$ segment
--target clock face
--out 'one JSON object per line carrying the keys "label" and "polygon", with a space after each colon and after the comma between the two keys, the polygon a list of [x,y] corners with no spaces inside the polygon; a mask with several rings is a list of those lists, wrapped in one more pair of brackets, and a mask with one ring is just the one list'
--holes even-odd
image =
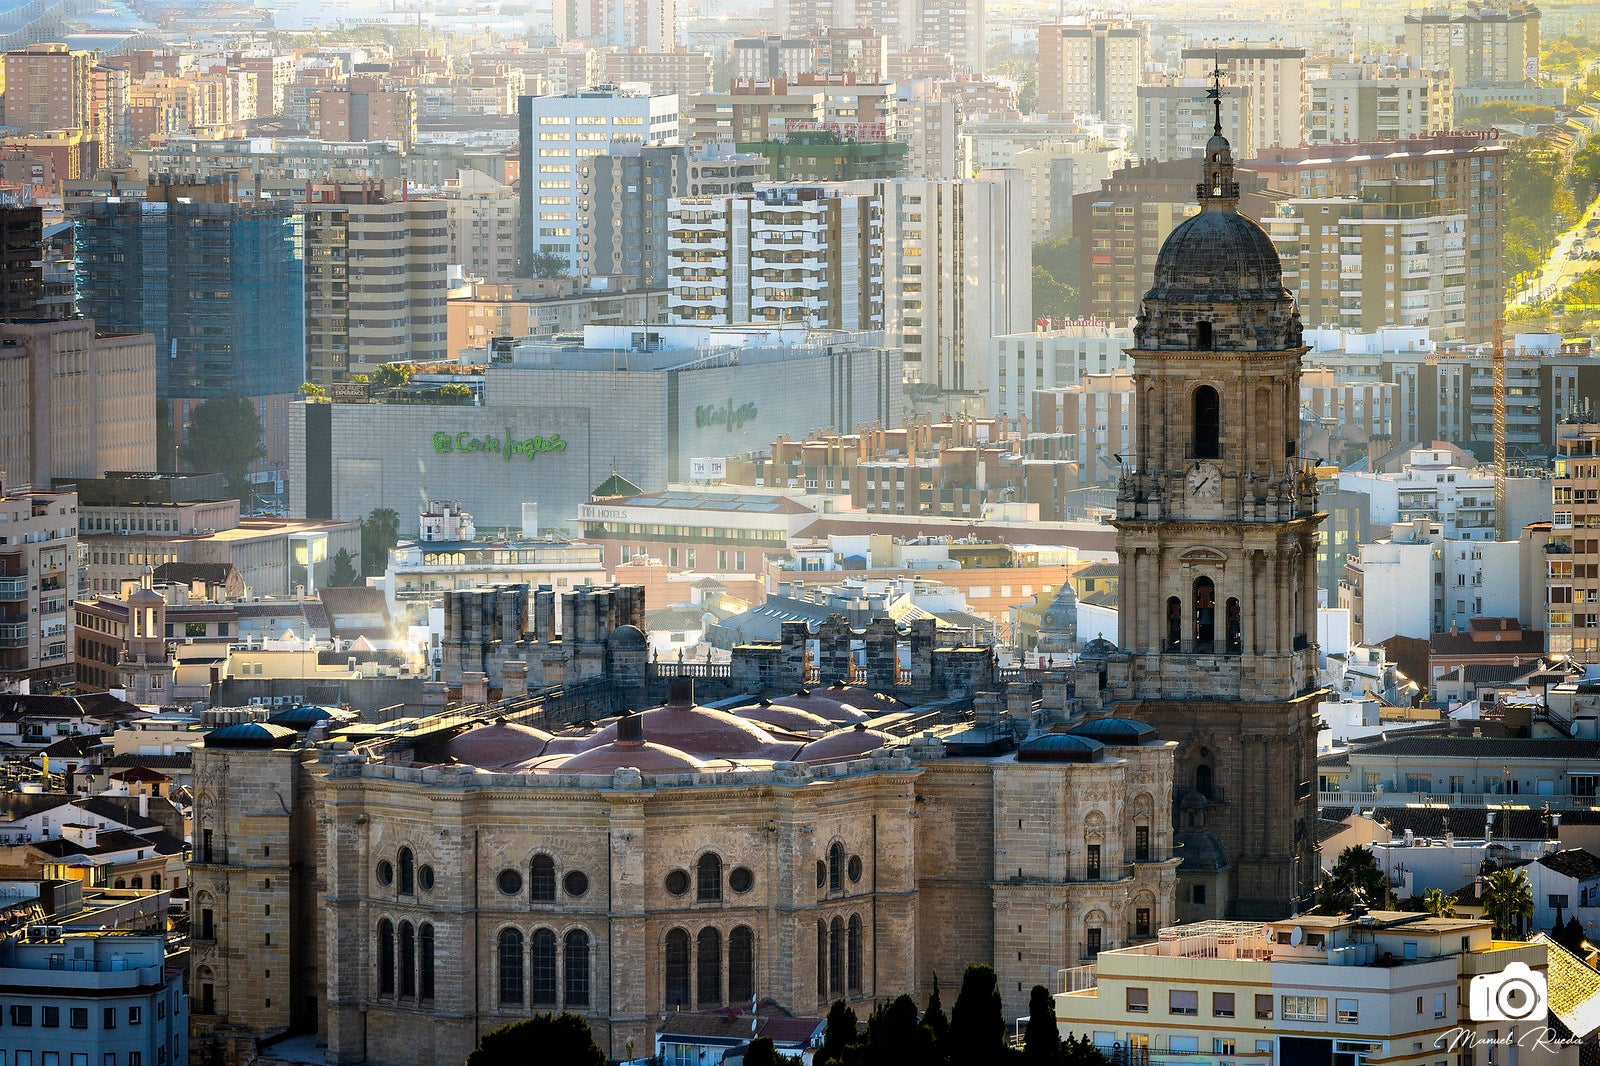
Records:
{"label": "clock face", "polygon": [[1191,470],[1186,477],[1186,485],[1191,496],[1198,500],[1213,501],[1220,497],[1221,483],[1221,473],[1215,466],[1201,465]]}

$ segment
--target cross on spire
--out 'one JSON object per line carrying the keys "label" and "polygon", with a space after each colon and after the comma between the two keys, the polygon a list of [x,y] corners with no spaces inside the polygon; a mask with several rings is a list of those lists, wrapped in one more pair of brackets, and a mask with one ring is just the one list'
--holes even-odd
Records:
{"label": "cross on spire", "polygon": [[1214,58],[1214,69],[1208,76],[1212,82],[1212,86],[1207,92],[1207,96],[1213,101],[1215,112],[1214,134],[1218,136],[1222,136],[1221,109],[1222,81],[1224,72],[1220,68],[1219,60]]}

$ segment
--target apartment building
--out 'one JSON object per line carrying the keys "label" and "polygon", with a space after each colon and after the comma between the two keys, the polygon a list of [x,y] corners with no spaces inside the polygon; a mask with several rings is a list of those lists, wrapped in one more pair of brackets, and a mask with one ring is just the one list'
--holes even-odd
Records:
{"label": "apartment building", "polygon": [[883,83],[891,81],[888,71],[889,35],[896,33],[897,27],[878,23],[864,23],[854,27],[827,26],[817,40],[815,70],[822,75],[852,74],[860,83]]}
{"label": "apartment building", "polygon": [[1253,173],[1270,190],[1293,198],[1360,197],[1363,185],[1374,181],[1430,182],[1446,213],[1464,215],[1467,223],[1463,244],[1466,292],[1463,339],[1471,344],[1491,341],[1505,286],[1504,247],[1507,211],[1504,180],[1507,147],[1479,135],[1450,133],[1392,141],[1368,141],[1290,149],[1266,149],[1241,167],[1241,173]]}
{"label": "apartment building", "polygon": [[629,154],[646,145],[676,141],[679,133],[679,98],[674,94],[647,94],[603,86],[552,96],[522,96],[518,102],[518,125],[520,140],[520,229],[518,251],[525,257],[540,251],[560,257],[566,271],[577,276],[582,270],[580,235],[580,166],[584,160],[606,155]]}
{"label": "apartment building", "polygon": [[44,43],[8,52],[4,56],[3,96],[0,100],[0,125],[16,127],[25,134],[38,134],[67,129],[89,130],[93,124],[91,117],[93,100],[91,80],[94,53],[72,49],[65,44]]}
{"label": "apartment building", "polygon": [[1137,89],[1143,82],[1149,51],[1149,23],[1131,20],[1091,18],[1084,22],[1047,24],[1038,28],[1037,112],[1067,118],[1077,115],[1095,115],[1106,122],[1135,127],[1139,119]]}
{"label": "apartment building", "polygon": [[444,205],[448,248],[448,263],[461,267],[467,275],[492,283],[506,282],[516,275],[517,263],[517,236],[519,195],[516,189],[477,170],[463,170],[458,178],[445,180],[440,196]]}
{"label": "apartment building", "polygon": [[552,9],[556,41],[583,40],[627,49],[638,48],[659,52],[673,48],[678,41],[676,0],[627,0],[620,4],[606,0],[554,0]]}
{"label": "apartment building", "polygon": [[725,325],[748,323],[804,325],[813,329],[882,330],[884,322],[885,230],[883,197],[870,183],[766,184],[745,197],[682,197],[669,201],[667,250],[668,320],[684,324]]}
{"label": "apartment building", "polygon": [[978,177],[945,181],[898,180],[878,183],[884,206],[886,267],[885,329],[892,343],[904,347],[906,383],[921,385],[922,401],[934,409],[991,415],[991,337],[1027,329],[1032,323],[1030,191],[1023,173],[1011,167],[981,170]]}
{"label": "apartment building", "polygon": [[[1215,126],[1215,112],[1204,81],[1197,78],[1185,78],[1173,83],[1158,85],[1142,85],[1137,88],[1137,156],[1147,162],[1164,162],[1175,159],[1200,158]],[[1243,86],[1222,96],[1222,131],[1241,158],[1248,158],[1254,151],[1256,140],[1254,125],[1256,110],[1251,99],[1251,87]]]}
{"label": "apartment building", "polygon": [[73,671],[73,644],[71,604],[78,591],[78,494],[71,490],[57,492],[38,490],[22,480],[0,482],[0,592],[0,678],[32,678],[46,685],[70,682]]}
{"label": "apartment building", "polygon": [[[187,1063],[190,997],[185,993],[182,967],[168,968],[165,935],[137,935],[125,931],[38,925],[0,943],[0,1009],[6,1013],[6,1040],[13,1062],[127,1064],[134,1066]],[[196,1009],[206,1013],[212,989],[200,988]]]}
{"label": "apartment building", "polygon": [[967,142],[960,136],[960,110],[959,94],[931,79],[897,83],[895,109],[900,139],[906,143],[907,149],[902,177],[921,180],[939,180],[957,178],[972,172]]}
{"label": "apartment building", "polygon": [[304,208],[305,262],[306,380],[325,387],[357,373],[371,374],[382,363],[443,361],[446,354],[446,298],[450,247],[444,201],[387,195],[382,183],[311,185]]}
{"label": "apartment building", "polygon": [[242,52],[229,56],[229,66],[252,73],[256,76],[256,99],[255,114],[260,117],[279,115],[284,111],[287,86],[294,81],[296,70],[296,57],[292,54],[273,54],[269,52]]}
{"label": "apartment building", "polygon": [[1462,342],[1467,339],[1467,287],[1468,217],[1438,197],[1433,182],[1377,180],[1363,183],[1359,198],[1339,197],[1289,200],[1264,222],[1285,264],[1284,285],[1299,298],[1303,324],[1309,328],[1343,328],[1370,333],[1393,327],[1424,327],[1438,343]]}
{"label": "apartment building", "polygon": [[716,141],[740,144],[784,139],[791,128],[816,130],[825,119],[825,94],[820,87],[802,87],[792,84],[786,76],[768,80],[733,79],[727,92],[697,93],[685,99],[684,141],[698,148]]}
{"label": "apartment building", "polygon": [[809,35],[788,37],[776,33],[760,36],[735,38],[729,45],[732,59],[732,78],[734,82],[768,82],[781,78],[795,78],[800,74],[815,69],[817,42]]}
{"label": "apartment building", "polygon": [[1518,0],[1493,0],[1487,3],[1468,3],[1464,11],[1448,5],[1406,14],[1404,21],[1405,51],[1419,60],[1424,68],[1449,67],[1454,85],[1503,84],[1517,85],[1538,79],[1539,69],[1541,12],[1535,4]]}
{"label": "apartment building", "polygon": [[650,50],[641,45],[626,49],[614,48],[601,51],[598,56],[601,81],[615,85],[641,83],[648,85],[652,93],[685,95],[709,90],[712,86],[712,57],[710,53],[681,46]]}
{"label": "apartment building", "polygon": [[[1220,69],[1225,94],[1232,90],[1248,96],[1251,127],[1256,148],[1297,147],[1304,143],[1304,116],[1307,87],[1306,50],[1279,45],[1229,42],[1225,44],[1209,43],[1182,51],[1182,77],[1204,79]],[[1249,159],[1236,148],[1236,156]]]}
{"label": "apartment building", "polygon": [[1309,81],[1308,141],[1313,144],[1350,141],[1389,140],[1422,136],[1436,130],[1449,129],[1452,117],[1448,79],[1442,77],[1390,70],[1381,74],[1362,68],[1337,70],[1330,75]]}
{"label": "apartment building", "polygon": [[320,88],[310,94],[308,104],[308,127],[312,137],[330,141],[368,142],[373,141],[394,142],[402,152],[409,151],[416,142],[417,122],[417,95],[415,90],[389,87],[378,77],[352,76],[344,87]]}
{"label": "apartment building", "polygon": [[156,465],[156,344],[149,334],[99,334],[92,318],[57,321],[0,322],[0,469],[16,479],[44,485],[56,480],[100,476],[110,469],[153,469]]}
{"label": "apartment building", "polygon": [[1559,425],[1552,487],[1553,515],[1545,562],[1546,571],[1545,594],[1547,654],[1570,658],[1582,664],[1600,662],[1600,425],[1587,421],[1575,421]]}
{"label": "apartment building", "polygon": [[[1475,1047],[1511,1039],[1514,1023],[1473,1021],[1467,992],[1475,976],[1498,974],[1518,962],[1542,976],[1549,967],[1547,942],[1499,941],[1485,919],[1434,918],[1425,913],[1374,910],[1363,914],[1307,915],[1265,923],[1204,920],[1160,931],[1155,942],[1086,954],[1087,964],[1063,972],[1065,990],[1053,997],[1061,1033],[1091,1038],[1104,1053],[1155,1066],[1240,1061],[1297,1063],[1369,1061],[1380,1057],[1399,1066],[1433,1066],[1458,1032]],[[1577,1002],[1558,985],[1551,988],[1551,1003]],[[1194,901],[1179,899],[1178,914],[1195,914]],[[1566,1063],[1556,1051],[1550,1061]]]}

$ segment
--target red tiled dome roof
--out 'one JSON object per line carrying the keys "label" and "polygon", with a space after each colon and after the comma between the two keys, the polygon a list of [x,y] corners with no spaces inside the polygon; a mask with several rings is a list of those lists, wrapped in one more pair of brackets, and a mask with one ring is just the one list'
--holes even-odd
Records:
{"label": "red tiled dome roof", "polygon": [[797,708],[772,704],[766,700],[758,704],[732,709],[735,714],[773,728],[796,732],[822,734],[835,728],[836,723],[823,716]]}
{"label": "red tiled dome roof", "polygon": [[774,706],[798,710],[821,717],[836,725],[849,725],[866,720],[874,715],[853,705],[840,695],[822,690],[807,690],[803,689],[793,694],[781,696],[771,702]]}
{"label": "red tiled dome roof", "polygon": [[561,773],[607,773],[623,767],[630,767],[649,772],[700,772],[708,768],[705,761],[677,748],[654,742],[614,742],[595,747],[566,759],[538,768],[540,772]]}
{"label": "red tiled dome roof", "polygon": [[837,730],[805,746],[796,757],[795,761],[810,762],[822,762],[856,758],[895,740],[890,734],[857,725],[853,728]]}
{"label": "red tiled dome roof", "polygon": [[[640,712],[638,716],[645,741],[671,746],[700,759],[745,758],[782,760],[791,758],[798,745],[777,739],[759,724],[729,712],[698,706],[667,705]],[[617,739],[617,723],[613,721],[595,733],[584,747],[586,751],[611,743]]]}
{"label": "red tiled dome roof", "polygon": [[497,768],[527,761],[542,754],[552,738],[552,734],[536,728],[505,722],[495,722],[474,727],[452,738],[444,746],[445,755],[460,763],[487,768]]}

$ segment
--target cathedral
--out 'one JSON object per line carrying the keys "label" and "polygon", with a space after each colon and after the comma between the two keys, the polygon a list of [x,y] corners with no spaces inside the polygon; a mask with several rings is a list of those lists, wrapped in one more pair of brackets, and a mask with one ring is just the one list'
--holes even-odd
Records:
{"label": "cathedral", "polygon": [[1308,896],[1315,882],[1316,582],[1317,505],[1314,472],[1298,452],[1302,336],[1298,310],[1282,283],[1279,256],[1264,229],[1238,211],[1239,195],[1229,141],[1222,135],[1219,91],[1212,89],[1218,120],[1205,152],[1197,195],[1200,211],[1175,228],[1162,247],[1134,332],[1134,381],[1139,409],[1137,445],[1119,480],[1117,506],[1120,606],[1119,647],[1106,655],[1103,697],[1117,712],[1149,723],[1178,743],[1175,831],[1183,856],[1177,905],[1181,917],[1279,918]]}

